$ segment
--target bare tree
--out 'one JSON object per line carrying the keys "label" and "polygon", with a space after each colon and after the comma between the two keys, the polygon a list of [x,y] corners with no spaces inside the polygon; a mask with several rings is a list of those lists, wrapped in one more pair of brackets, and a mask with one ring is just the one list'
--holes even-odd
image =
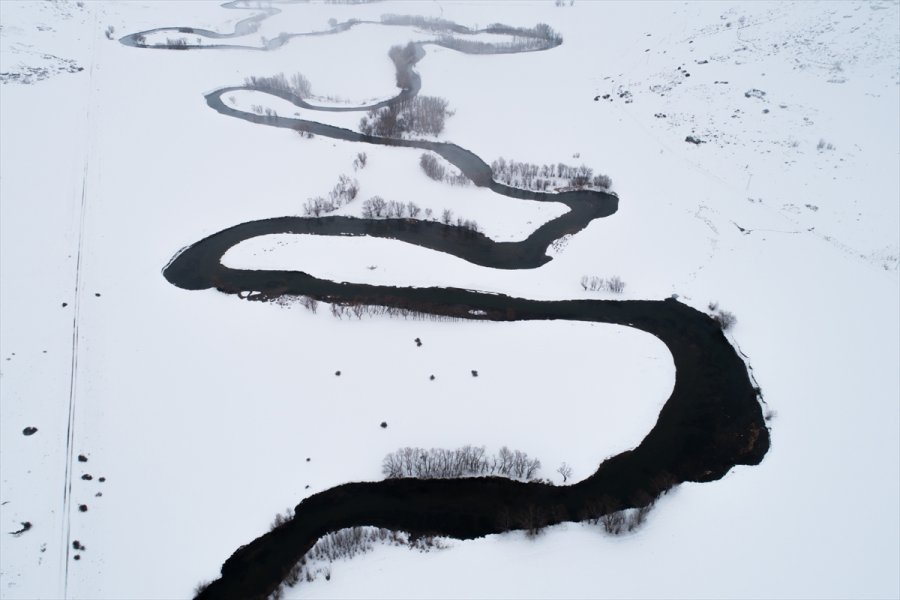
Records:
{"label": "bare tree", "polygon": [[448,101],[442,98],[417,95],[417,96],[399,101],[385,107],[371,110],[360,119],[359,129],[363,134],[382,137],[399,138],[406,134],[415,134],[438,135],[443,131],[445,118],[453,113],[447,109]]}
{"label": "bare tree", "polygon": [[728,311],[720,309],[713,315],[713,319],[720,325],[723,330],[727,330],[734,326],[737,321],[736,315]]}
{"label": "bare tree", "polygon": [[612,187],[612,181],[608,176],[600,174],[595,176],[592,169],[585,165],[573,166],[562,163],[540,165],[512,160],[507,160],[502,157],[492,162],[491,166],[494,179],[510,186],[539,191],[545,191],[549,188],[577,188],[592,187],[608,190]]}
{"label": "bare tree", "polygon": [[384,217],[387,206],[387,202],[379,196],[375,196],[363,202],[362,209],[362,213],[365,218],[379,218]]}
{"label": "bare tree", "polygon": [[618,535],[622,533],[625,525],[625,515],[623,511],[617,511],[603,515],[600,520],[605,531],[613,535]]}
{"label": "bare tree", "polygon": [[613,276],[607,280],[606,285],[610,292],[617,293],[621,293],[624,291],[625,285],[624,281],[618,276]]}
{"label": "bare tree", "polygon": [[453,478],[483,475],[498,475],[528,481],[535,478],[540,467],[540,461],[532,458],[523,452],[502,447],[497,455],[491,456],[486,455],[484,447],[467,446],[452,450],[432,448],[428,450],[421,448],[406,447],[385,456],[382,462],[382,472],[386,478],[413,477],[426,479],[439,478]]}
{"label": "bare tree", "polygon": [[556,471],[563,477],[563,483],[566,483],[569,477],[571,477],[573,471],[571,467],[564,461]]}
{"label": "bare tree", "polygon": [[428,153],[423,153],[420,157],[420,165],[422,169],[428,177],[434,180],[441,181],[446,177],[446,170],[432,154]]}

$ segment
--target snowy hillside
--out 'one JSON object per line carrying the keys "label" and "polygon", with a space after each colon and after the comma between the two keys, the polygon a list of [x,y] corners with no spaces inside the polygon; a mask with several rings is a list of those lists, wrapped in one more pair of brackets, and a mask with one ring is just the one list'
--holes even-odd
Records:
{"label": "snowy hillside", "polygon": [[[213,109],[207,95],[254,77],[301,73],[311,85],[305,100],[315,107],[355,107],[388,101],[399,93],[390,47],[428,41],[414,70],[421,78],[420,95],[446,98],[451,113],[441,134],[410,137],[459,145],[489,165],[500,158],[542,165],[583,165],[611,178],[619,209],[554,242],[538,268],[489,268],[448,253],[383,237],[273,233],[244,240],[225,251],[221,265],[236,271],[305,272],[320,280],[405,288],[452,288],[533,300],[678,301],[708,314],[712,303],[737,316],[726,336],[758,386],[772,444],[760,465],[735,467],[719,480],[682,484],[660,498],[643,527],[617,537],[588,522],[563,522],[532,536],[517,530],[466,541],[444,537],[428,552],[382,543],[284,591],[290,598],[900,597],[900,73],[900,2],[449,2],[308,3],[124,2],[0,2],[0,598],[188,598],[200,582],[215,580],[228,556],[268,531],[275,516],[342,483],[381,481],[383,457],[404,447],[515,449],[541,460],[539,477],[561,486],[588,479],[603,461],[640,445],[676,386],[675,359],[662,339],[631,325],[556,319],[499,321],[334,315],[326,301],[308,311],[297,298],[257,303],[212,289],[190,290],[171,284],[162,271],[188,247],[237,225],[279,217],[302,217],[310,200],[328,197],[343,175],[356,181],[357,195],[326,216],[363,218],[366,198],[413,204],[437,227],[446,209],[497,243],[518,243],[571,211],[563,202],[516,199],[482,187],[431,180],[420,167],[423,149],[347,141],[249,121],[267,114],[356,130],[364,113],[310,110],[263,91],[237,90],[221,98],[229,113]],[[522,53],[470,54],[436,44],[444,34],[425,27],[379,22],[386,14],[417,15],[465,26],[479,44],[506,43],[509,37],[483,30],[495,22],[524,30],[544,22],[562,35],[562,45]],[[622,278],[624,292],[586,289],[582,277]],[[236,47],[168,49],[164,44]]]}

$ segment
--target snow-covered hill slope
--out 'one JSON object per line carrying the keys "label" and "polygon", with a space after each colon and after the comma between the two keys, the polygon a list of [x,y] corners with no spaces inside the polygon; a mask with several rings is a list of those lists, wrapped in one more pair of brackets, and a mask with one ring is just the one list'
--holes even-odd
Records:
{"label": "snow-covered hill slope", "polygon": [[[341,34],[294,40],[275,52],[138,50],[118,43],[118,36],[160,26],[189,26],[226,32],[248,14],[207,2],[2,2],[0,14],[0,597],[181,598],[215,574],[228,554],[266,530],[274,515],[309,495],[345,481],[379,479],[382,456],[402,446],[509,445],[542,459],[543,476],[561,483],[556,467],[565,460],[582,479],[606,457],[638,444],[675,380],[671,358],[656,338],[627,328],[554,323],[502,324],[332,318],[327,310],[244,302],[216,292],[187,292],[169,285],[159,272],[179,249],[225,227],[260,218],[301,214],[306,199],[327,194],[342,173],[358,178],[361,196],[340,214],[360,215],[362,199],[378,195],[477,220],[487,236],[518,240],[563,209],[432,182],[420,171],[418,151],[367,146],[368,166],[352,170],[359,146],[228,119],[207,108],[202,94],[253,76],[302,72],[320,97],[361,103],[396,93],[388,47],[433,36],[410,28],[361,25]],[[622,276],[627,299],[678,297],[703,311],[712,300],[738,315],[731,339],[747,356],[770,410],[773,446],[761,466],[736,469],[720,482],[684,485],[661,500],[644,529],[617,539],[588,524],[560,525],[531,540],[519,532],[460,543],[426,554],[388,547],[331,567],[332,577],[296,586],[291,597],[897,597],[900,556],[900,332],[898,272],[900,261],[900,6],[892,2],[764,3],[504,3],[390,2],[363,5],[289,4],[238,43],[256,45],[285,31],[327,30],[329,19],[373,19],[384,13],[423,14],[474,26],[549,24],[564,35],[563,46],[539,53],[479,57],[432,46],[418,66],[423,94],[443,96],[454,111],[442,136],[484,158],[588,165],[613,179],[620,211],[559,244],[550,263],[536,270],[498,271],[382,240],[262,238],[243,243],[225,258],[243,268],[299,268],[337,280],[410,285],[451,285],[541,299],[613,297],[581,289],[581,275]],[[315,119],[353,127],[358,118],[315,114]]]}

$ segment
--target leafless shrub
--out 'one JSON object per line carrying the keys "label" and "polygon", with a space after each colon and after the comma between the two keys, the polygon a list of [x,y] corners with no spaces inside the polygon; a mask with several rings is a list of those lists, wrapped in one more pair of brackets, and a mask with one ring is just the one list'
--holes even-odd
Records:
{"label": "leafless shrub", "polygon": [[600,519],[601,524],[606,532],[613,535],[618,535],[622,533],[625,525],[625,515],[623,510],[604,514]]}
{"label": "leafless shrub", "polygon": [[619,276],[614,276],[606,279],[596,276],[591,276],[585,275],[581,277],[580,284],[585,291],[606,291],[618,294],[623,292],[625,288],[625,283]]}
{"label": "leafless shrub", "polygon": [[353,162],[354,170],[357,170],[365,168],[367,164],[367,155],[363,152],[359,152]]}
{"label": "leafless shrub", "polygon": [[203,593],[209,586],[211,581],[202,581],[195,585],[193,592],[193,596],[195,597]]}
{"label": "leafless shrub", "polygon": [[[626,532],[633,532],[645,523],[649,514],[655,506],[655,501],[652,497],[644,500],[644,505],[639,507],[609,512],[605,512],[608,505],[608,499],[589,503],[585,514],[590,515],[587,521],[593,524],[600,524],[606,533],[613,535],[620,535]],[[600,517],[595,516],[604,512]]]}
{"label": "leafless shrub", "polygon": [[381,16],[381,22],[385,24],[411,26],[437,32],[449,32],[467,34],[482,32],[508,35],[513,37],[512,42],[490,44],[482,42],[472,42],[450,38],[445,45],[469,52],[507,52],[517,50],[526,50],[550,47],[562,43],[562,37],[546,24],[541,23],[532,28],[513,27],[501,24],[493,24],[482,30],[472,30],[444,19],[410,15],[386,14]]}
{"label": "leafless shrub", "polygon": [[429,178],[439,181],[443,181],[446,176],[446,171],[437,159],[430,153],[423,153],[420,157],[420,165],[422,169]]}
{"label": "leafless shrub", "polygon": [[719,324],[722,329],[727,331],[736,324],[737,320],[736,316],[730,312],[719,308],[711,317]]}
{"label": "leafless shrub", "polygon": [[646,521],[649,514],[654,507],[654,503],[652,503],[630,510],[626,519],[626,527],[629,532],[631,532],[642,526]]}
{"label": "leafless shrub", "polygon": [[549,189],[594,187],[606,190],[612,188],[612,181],[608,176],[600,174],[595,176],[592,168],[582,165],[577,167],[561,163],[540,165],[509,160],[502,157],[492,162],[491,166],[494,179],[499,182],[510,186],[538,191],[545,191]]}
{"label": "leafless shrub", "polygon": [[316,299],[308,296],[303,296],[301,300],[301,304],[310,311],[315,314],[317,312],[318,302]]}
{"label": "leafless shrub", "polygon": [[547,526],[548,520],[546,512],[542,507],[530,504],[522,510],[516,515],[515,522],[519,529],[523,529],[529,538],[533,538],[540,534],[543,529]]}
{"label": "leafless shrub", "polygon": [[606,280],[606,285],[608,290],[613,293],[623,293],[625,286],[625,284],[623,280],[617,276],[614,276]]}
{"label": "leafless shrub", "polygon": [[456,221],[456,226],[461,229],[468,231],[478,232],[478,226],[477,222],[473,220],[463,219],[458,217]]}
{"label": "leafless shrub", "polygon": [[320,196],[308,199],[303,208],[305,216],[311,216],[318,217],[324,213],[329,212],[334,208],[333,205],[329,205],[323,197]]}
{"label": "leafless shrub", "polygon": [[[427,312],[423,312],[392,306],[376,305],[364,304],[356,302],[343,304],[337,303],[330,304],[330,309],[332,316],[341,319],[345,316],[355,315],[360,312],[360,316],[376,316],[401,317],[405,319],[424,320],[442,322],[452,322],[461,320],[461,318]],[[247,299],[253,300],[258,298],[248,297]]]}
{"label": "leafless shrub", "polygon": [[362,209],[362,213],[365,218],[380,218],[384,216],[387,207],[387,203],[381,196],[375,196],[363,202]]}
{"label": "leafless shrub", "polygon": [[299,295],[282,295],[273,299],[273,302],[284,307],[289,307],[295,304],[299,304],[315,314],[317,310],[319,302],[314,298],[307,296]]}
{"label": "leafless shrub", "polygon": [[293,511],[289,508],[283,513],[277,513],[270,525],[270,531],[275,529],[292,520],[294,515]]}
{"label": "leafless shrub", "polygon": [[251,76],[245,79],[245,86],[261,91],[285,93],[291,94],[300,98],[305,98],[311,96],[311,87],[310,83],[306,77],[300,73],[296,73],[287,78],[283,72],[272,76],[264,77]]}
{"label": "leafless shrub", "polygon": [[327,580],[331,580],[331,564],[339,560],[346,560],[372,551],[378,545],[404,546],[422,552],[444,549],[448,547],[441,539],[429,534],[414,535],[375,527],[351,527],[329,533],[320,538],[316,543],[291,569],[286,578],[269,598],[274,599],[283,598],[285,586],[290,587],[302,581],[312,582],[321,575]]}
{"label": "leafless shrub", "polygon": [[305,216],[319,216],[324,213],[330,213],[340,208],[355,199],[358,193],[359,187],[357,180],[349,178],[348,176],[341,174],[338,182],[329,194],[327,199],[320,196],[307,200],[303,207]]}
{"label": "leafless shrub", "polygon": [[369,111],[360,121],[359,128],[363,134],[381,137],[396,138],[402,137],[406,134],[429,135],[438,135],[443,131],[445,118],[453,114],[447,109],[448,103],[446,99],[436,97],[417,95],[417,96],[397,102],[389,106]]}
{"label": "leafless shrub", "polygon": [[406,447],[385,456],[382,462],[382,473],[387,478],[414,477],[424,479],[441,479],[488,475],[494,475],[527,481],[534,480],[541,466],[540,461],[530,457],[525,453],[517,450],[513,451],[504,446],[496,455],[486,455],[484,447],[475,447],[468,445],[454,450],[433,448],[428,450],[421,448]]}
{"label": "leafless shrub", "polygon": [[408,26],[412,26],[433,31],[442,31],[458,29],[460,27],[453,22],[437,18],[432,18],[416,15],[382,14],[380,18],[381,22],[387,25]]}
{"label": "leafless shrub", "polygon": [[465,186],[471,183],[468,177],[459,170],[448,171],[441,162],[434,154],[426,152],[420,156],[420,166],[428,177],[437,181],[443,181],[456,186]]}
{"label": "leafless shrub", "polygon": [[441,35],[437,43],[445,47],[472,54],[492,54],[549,49],[562,43],[562,36],[543,22],[532,28],[521,28],[498,24],[491,25],[481,31],[488,33],[511,35],[513,39],[509,42],[493,43],[463,39],[446,35]]}

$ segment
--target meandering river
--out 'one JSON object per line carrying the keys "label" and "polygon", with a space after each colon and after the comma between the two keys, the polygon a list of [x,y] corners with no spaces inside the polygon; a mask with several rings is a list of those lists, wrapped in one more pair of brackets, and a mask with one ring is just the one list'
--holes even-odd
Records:
{"label": "meandering river", "polygon": [[[496,242],[482,234],[451,225],[413,219],[363,219],[343,216],[267,218],[236,225],[200,240],[179,251],[162,272],[171,284],[191,291],[211,288],[264,300],[284,295],[304,295],[332,304],[385,307],[473,320],[509,321],[555,319],[615,324],[636,328],[658,337],[670,350],[676,367],[676,384],[655,425],[636,448],[603,461],[592,476],[570,486],[520,482],[496,477],[446,480],[397,479],[343,484],[314,495],[297,504],[294,519],[237,549],[222,567],[221,576],[197,597],[238,599],[265,598],[321,536],[343,528],[367,525],[465,539],[514,529],[587,519],[625,508],[643,506],[671,487],[683,481],[710,481],[720,478],[734,466],[759,464],[769,448],[769,435],[747,367],[711,317],[675,300],[583,300],[541,301],[449,287],[399,287],[334,282],[302,272],[230,269],[220,262],[226,251],[245,240],[267,234],[345,235],[387,238],[453,255],[480,266],[504,269],[532,269],[546,263],[549,244],[565,235],[576,234],[595,219],[614,216],[620,198],[597,189],[550,193],[513,188],[494,181],[490,167],[473,152],[452,143],[371,136],[310,120],[243,112],[227,106],[221,98],[235,90],[256,88],[230,85],[205,95],[208,106],[221,114],[266,126],[296,129],[348,143],[417,148],[438,153],[477,185],[511,198],[564,203],[569,211],[540,227],[522,242]],[[318,107],[287,92],[270,93],[309,111],[367,110],[398,102],[417,94],[421,83],[413,65],[424,57],[428,40],[415,43],[415,57],[398,66],[398,81],[408,82],[394,98],[368,107]],[[239,37],[254,32],[262,20],[278,11],[270,8],[239,22],[231,35],[190,28],[167,28],[126,35],[121,42],[137,48],[161,48],[145,42],[152,35],[171,31],[217,40]],[[345,22],[323,32],[282,35],[262,48],[224,44],[161,46],[166,49],[191,50],[218,48],[274,50],[298,36],[339,34],[360,22]],[[445,31],[462,36],[478,32],[449,22],[440,22]],[[241,2],[230,2],[228,8],[243,8]],[[549,42],[539,49],[549,49],[558,44]]]}

